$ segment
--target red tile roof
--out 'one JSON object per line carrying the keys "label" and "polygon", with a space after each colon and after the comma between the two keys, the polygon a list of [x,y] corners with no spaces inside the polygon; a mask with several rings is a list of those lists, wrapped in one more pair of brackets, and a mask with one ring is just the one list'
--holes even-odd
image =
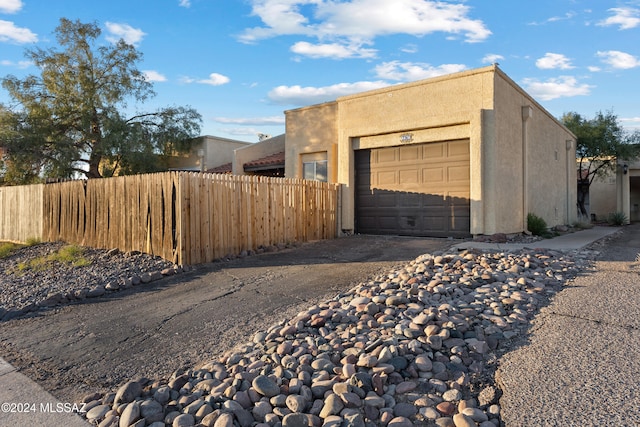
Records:
{"label": "red tile roof", "polygon": [[232,163],[227,163],[214,168],[208,169],[207,168],[206,173],[218,173],[223,174],[228,173],[232,173]]}
{"label": "red tile roof", "polygon": [[284,168],[285,164],[285,155],[284,151],[282,152],[276,153],[266,157],[248,162],[243,165],[245,171],[256,170],[274,169],[279,168]]}

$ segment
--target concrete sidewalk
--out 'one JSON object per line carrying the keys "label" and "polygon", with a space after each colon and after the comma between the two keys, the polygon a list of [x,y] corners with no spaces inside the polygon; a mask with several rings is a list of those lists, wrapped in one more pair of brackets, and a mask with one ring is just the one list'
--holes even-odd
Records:
{"label": "concrete sidewalk", "polygon": [[529,243],[491,243],[468,241],[454,245],[454,248],[462,249],[475,248],[479,249],[504,251],[515,250],[526,248],[535,248],[559,250],[571,250],[580,249],[602,238],[614,233],[621,229],[618,227],[611,227],[595,226],[594,228],[579,231],[552,238]]}
{"label": "concrete sidewalk", "polygon": [[594,269],[579,276],[554,297],[550,305],[542,309],[533,322],[530,334],[523,345],[500,358],[497,376],[504,394],[500,400],[502,418],[506,426],[640,426],[640,264],[637,260],[640,249],[640,223],[624,227],[624,232],[610,241],[603,247]]}
{"label": "concrete sidewalk", "polygon": [[72,412],[74,402],[60,402],[33,381],[17,371],[14,367],[0,357],[0,426],[45,426],[84,427],[91,426],[78,415]]}

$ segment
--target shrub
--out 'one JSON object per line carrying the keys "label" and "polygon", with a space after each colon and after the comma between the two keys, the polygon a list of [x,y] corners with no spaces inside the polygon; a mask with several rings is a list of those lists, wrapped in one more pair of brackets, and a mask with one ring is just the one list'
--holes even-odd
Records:
{"label": "shrub", "polygon": [[608,221],[610,224],[618,226],[623,226],[621,225],[627,224],[628,221],[626,215],[622,212],[615,212],[610,214],[609,213]]}
{"label": "shrub", "polygon": [[27,270],[40,271],[51,267],[54,262],[59,262],[65,264],[70,264],[75,267],[82,267],[90,265],[91,261],[83,256],[84,250],[82,247],[72,245],[68,245],[63,247],[59,250],[47,256],[41,256],[18,264],[17,269],[22,272]]}
{"label": "shrub", "polygon": [[542,236],[548,234],[548,229],[546,221],[542,218],[532,213],[528,213],[527,218],[527,228],[533,235]]}
{"label": "shrub", "polygon": [[4,242],[6,243],[0,243],[0,258],[4,258],[10,255],[18,246],[15,244],[8,242]]}
{"label": "shrub", "polygon": [[41,239],[40,239],[36,237],[31,237],[27,239],[25,243],[25,246],[29,247],[34,246],[38,244],[42,243]]}

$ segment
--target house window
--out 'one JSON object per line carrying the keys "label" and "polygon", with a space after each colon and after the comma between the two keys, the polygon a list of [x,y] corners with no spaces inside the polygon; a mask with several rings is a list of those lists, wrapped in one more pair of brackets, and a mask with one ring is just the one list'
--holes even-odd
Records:
{"label": "house window", "polygon": [[324,182],[327,182],[327,160],[319,160],[315,161],[303,162],[303,178],[309,180],[316,180]]}

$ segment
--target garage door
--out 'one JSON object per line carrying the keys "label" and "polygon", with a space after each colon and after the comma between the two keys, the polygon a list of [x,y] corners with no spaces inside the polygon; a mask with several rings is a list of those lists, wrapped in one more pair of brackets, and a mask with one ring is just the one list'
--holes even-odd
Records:
{"label": "garage door", "polygon": [[356,185],[356,231],[365,234],[384,234],[443,237],[465,237],[470,235],[470,160],[468,140],[453,141],[361,150],[355,151]]}

